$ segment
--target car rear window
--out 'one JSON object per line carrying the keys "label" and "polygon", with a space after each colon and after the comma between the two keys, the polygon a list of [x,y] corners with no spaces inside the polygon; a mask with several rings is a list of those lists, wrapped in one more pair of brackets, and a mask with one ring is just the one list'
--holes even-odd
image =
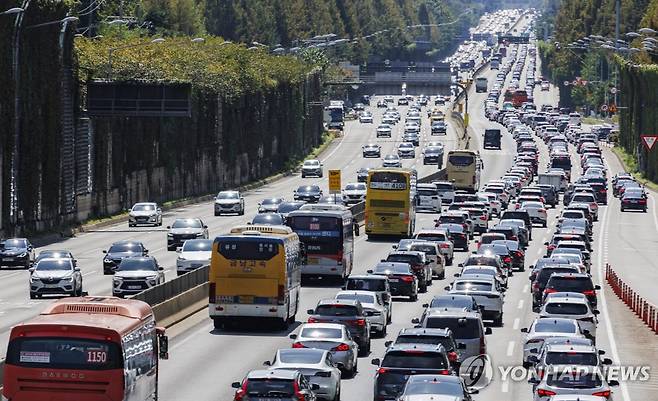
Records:
{"label": "car rear window", "polygon": [[397,368],[435,369],[441,370],[447,368],[446,358],[435,352],[428,352],[422,351],[410,350],[408,351],[393,351],[386,354],[382,362],[382,367]]}
{"label": "car rear window", "polygon": [[387,262],[399,262],[413,264],[420,264],[421,262],[420,257],[419,257],[415,255],[406,255],[392,254],[394,255],[390,255],[386,258]]}
{"label": "car rear window", "polygon": [[440,216],[438,221],[440,225],[441,224],[451,223],[454,224],[462,224],[465,220],[463,216],[447,216],[443,215],[445,216]]}
{"label": "car rear window", "polygon": [[546,303],[545,311],[550,314],[571,315],[583,315],[588,313],[588,309],[586,305],[582,304],[572,303],[552,302],[547,304]]}
{"label": "car rear window", "polygon": [[547,267],[541,269],[537,277],[537,281],[541,284],[539,285],[545,285],[548,281],[550,277],[553,273],[564,273],[573,272],[573,269],[565,268],[555,268]]}
{"label": "car rear window", "polygon": [[436,246],[430,245],[419,244],[415,244],[410,247],[410,250],[415,251],[419,251],[423,252],[428,255],[435,255],[437,254],[436,250]]}
{"label": "car rear window", "polygon": [[447,328],[451,330],[455,339],[465,339],[480,338],[481,333],[479,320],[472,318],[466,318],[466,319],[454,317],[429,317],[425,326],[428,328]]}
{"label": "car rear window", "polygon": [[547,287],[558,290],[560,292],[579,292],[587,290],[593,290],[593,285],[591,279],[584,277],[551,277],[548,282]]}
{"label": "car rear window", "polygon": [[428,233],[422,234],[424,233],[418,233],[415,238],[424,240],[429,241],[446,241],[446,236],[443,234],[432,234]]}
{"label": "car rear window", "polygon": [[358,314],[358,310],[355,306],[347,305],[336,304],[334,305],[319,305],[316,309],[315,313],[319,315],[332,316],[355,316]]}
{"label": "car rear window", "polygon": [[452,351],[455,347],[454,342],[452,338],[443,336],[421,335],[418,336],[414,335],[399,335],[396,340],[395,344],[424,344],[441,345],[448,351]]}
{"label": "car rear window", "polygon": [[567,374],[564,372],[557,372],[553,374],[549,374],[547,378],[547,385],[560,388],[581,389],[585,389],[599,387],[602,383],[600,376],[596,374],[584,374],[575,369],[573,373],[581,373],[579,374]]}
{"label": "car rear window", "polygon": [[315,364],[319,363],[322,361],[324,354],[324,350],[310,349],[304,349],[300,351],[299,349],[283,349],[279,351],[279,361],[285,363]]}
{"label": "car rear window", "polygon": [[386,287],[385,286],[385,280],[380,280],[358,279],[348,279],[346,287],[347,290],[354,290],[377,291],[385,291]]}
{"label": "car rear window", "polygon": [[307,338],[338,339],[342,338],[342,333],[341,329],[331,328],[313,327],[305,328],[301,330],[300,336]]}
{"label": "car rear window", "polygon": [[592,352],[548,352],[545,360],[547,365],[581,365],[596,366],[598,363],[598,355]]}
{"label": "car rear window", "polygon": [[293,382],[292,380],[275,379],[270,378],[266,379],[248,379],[247,392],[250,397],[266,397],[270,396],[280,398],[292,396],[295,392]]}

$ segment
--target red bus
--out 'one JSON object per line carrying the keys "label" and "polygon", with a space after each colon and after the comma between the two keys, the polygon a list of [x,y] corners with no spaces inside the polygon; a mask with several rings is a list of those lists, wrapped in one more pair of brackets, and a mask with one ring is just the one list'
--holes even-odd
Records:
{"label": "red bus", "polygon": [[156,328],[152,310],[149,305],[141,301],[111,297],[99,297],[87,296],[60,300],[48,306],[44,312],[29,321],[20,324],[12,328],[4,368],[2,398],[13,401],[130,401],[157,400],[158,358],[167,359],[168,341],[163,329]]}
{"label": "red bus", "polygon": [[521,89],[522,90],[517,90],[512,94],[512,98],[511,100],[515,108],[518,108],[522,106],[522,104],[528,101],[528,95],[526,91]]}

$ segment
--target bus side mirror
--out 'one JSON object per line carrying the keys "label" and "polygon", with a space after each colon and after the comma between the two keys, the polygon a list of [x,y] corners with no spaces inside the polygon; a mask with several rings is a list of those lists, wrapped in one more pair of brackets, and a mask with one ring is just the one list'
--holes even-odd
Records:
{"label": "bus side mirror", "polygon": [[160,359],[166,360],[169,358],[168,349],[168,338],[165,334],[165,327],[156,327],[156,333],[158,341],[158,354]]}

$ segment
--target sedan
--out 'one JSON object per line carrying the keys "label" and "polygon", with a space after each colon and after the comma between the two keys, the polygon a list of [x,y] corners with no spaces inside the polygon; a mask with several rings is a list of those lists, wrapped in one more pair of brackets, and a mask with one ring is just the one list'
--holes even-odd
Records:
{"label": "sedan", "polygon": [[[575,396],[580,399],[579,395],[588,396],[597,396],[602,397],[607,400],[611,399],[611,386],[616,386],[620,383],[615,380],[611,380],[607,381],[600,370],[595,367],[590,367],[582,365],[551,365],[548,370],[541,379],[537,378],[531,378],[528,382],[535,384],[533,401],[545,401],[554,400],[553,396],[564,395],[570,395]],[[589,400],[589,398],[584,398],[581,400]]]}
{"label": "sedan", "polygon": [[502,326],[503,318],[504,291],[499,282],[493,275],[463,275],[450,286],[446,287],[450,294],[467,295],[471,295],[482,308],[483,319],[492,319],[495,326]]}
{"label": "sedan", "polygon": [[359,346],[351,337],[345,325],[333,323],[303,323],[300,328],[297,334],[291,334],[289,337],[294,340],[291,348],[312,348],[326,350],[330,352],[334,362],[343,372],[347,372],[351,377],[357,373]]}
{"label": "sedan", "polygon": [[306,201],[310,203],[315,203],[319,201],[322,196],[323,192],[318,185],[303,185],[299,187],[294,191],[294,199],[297,201]]}
{"label": "sedan", "polygon": [[620,210],[622,212],[629,210],[639,210],[645,213],[647,212],[647,197],[643,193],[637,192],[626,191],[621,197]]}
{"label": "sedan", "polygon": [[303,163],[301,170],[301,177],[304,178],[308,176],[323,177],[323,164],[319,160],[315,159],[307,160]]}
{"label": "sedan", "polygon": [[370,324],[372,331],[376,331],[381,337],[385,337],[387,332],[388,314],[387,309],[380,295],[370,291],[363,291],[345,290],[337,293],[335,298],[340,300],[345,299],[356,300],[360,302],[364,310],[367,319]]}
{"label": "sedan", "polygon": [[458,376],[444,375],[425,374],[423,375],[410,375],[406,383],[402,392],[397,400],[402,401],[432,400],[439,401],[472,401],[471,394],[477,394],[478,390],[469,390],[466,386],[462,378]]}
{"label": "sedan", "polygon": [[366,183],[367,181],[368,173],[370,169],[371,168],[359,168],[356,173],[357,177],[357,181],[361,183]]}
{"label": "sedan", "polygon": [[399,144],[397,149],[397,153],[400,158],[415,158],[415,148],[413,143],[409,142],[403,142]]}
{"label": "sedan", "polygon": [[206,266],[209,266],[211,257],[213,240],[209,239],[191,239],[185,241],[178,255],[176,262],[177,270],[177,274],[181,275],[193,270]]}
{"label": "sedan", "polygon": [[558,318],[577,319],[582,331],[587,330],[592,337],[596,338],[596,330],[598,322],[597,316],[599,311],[591,307],[587,298],[584,294],[573,292],[560,292],[549,294],[546,298],[539,314],[540,318]]}
{"label": "sedan", "polygon": [[532,223],[539,223],[543,228],[547,227],[547,213],[545,207],[541,202],[531,201],[526,201],[521,204],[520,209],[527,211],[530,216]]}
{"label": "sedan", "polygon": [[390,125],[388,124],[382,124],[377,127],[376,132],[376,136],[377,138],[382,137],[386,137],[391,138],[392,134],[392,130]]}
{"label": "sedan", "polygon": [[368,143],[370,144],[363,145],[362,148],[363,157],[365,158],[374,157],[378,158],[381,157],[381,146],[377,144],[373,143]]}
{"label": "sedan", "polygon": [[82,275],[79,267],[75,266],[73,259],[67,258],[45,258],[36,263],[35,267],[30,268],[29,286],[31,299],[39,298],[43,295],[52,294],[64,294],[74,296],[82,296]]}
{"label": "sedan", "polygon": [[523,366],[527,368],[531,366],[532,364],[529,358],[531,355],[536,357],[544,339],[554,337],[566,337],[585,338],[576,320],[572,319],[558,318],[543,319],[543,318],[535,319],[530,328],[522,328],[520,332],[525,333],[523,349]]}
{"label": "sedan", "polygon": [[278,197],[271,198],[267,198],[258,203],[258,212],[260,213],[277,212],[279,205],[283,203],[286,199]]}
{"label": "sedan", "polygon": [[137,203],[129,210],[129,221],[128,223],[129,227],[133,227],[137,225],[145,225],[162,226],[162,211],[156,203]]}
{"label": "sedan", "polygon": [[381,262],[372,270],[367,270],[368,273],[387,277],[390,285],[391,296],[408,296],[410,301],[416,301],[418,298],[418,279],[408,263],[386,262]]}
{"label": "sedan", "polygon": [[362,123],[368,123],[372,124],[373,122],[373,117],[371,113],[369,112],[363,112],[359,117],[359,122]]}
{"label": "sedan", "polygon": [[399,156],[394,154],[389,154],[384,157],[383,162],[383,167],[402,167],[402,164]]}
{"label": "sedan", "polygon": [[299,370],[311,384],[315,384],[318,388],[314,391],[319,398],[329,401],[339,400],[341,391],[341,372],[338,368],[332,361],[329,351],[311,348],[304,348],[300,349],[280,349],[276,353],[273,361],[265,361],[264,365],[270,367],[270,370]]}

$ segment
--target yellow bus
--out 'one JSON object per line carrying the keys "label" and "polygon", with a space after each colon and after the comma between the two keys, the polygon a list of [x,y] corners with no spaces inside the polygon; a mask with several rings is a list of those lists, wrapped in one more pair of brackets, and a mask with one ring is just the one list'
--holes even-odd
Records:
{"label": "yellow bus", "polygon": [[301,283],[301,265],[303,261],[303,254],[298,236],[290,227],[271,225],[240,225],[231,229],[229,234],[216,237],[213,243],[209,279],[209,314],[217,330],[239,317],[276,319],[281,326],[286,327],[294,321],[298,309]]}
{"label": "yellow bus", "polygon": [[480,177],[482,162],[478,152],[471,150],[454,150],[448,152],[446,167],[447,180],[453,182],[456,190],[465,190],[473,193],[479,191]]}
{"label": "yellow bus", "polygon": [[377,168],[369,171],[367,182],[365,219],[365,231],[368,236],[385,235],[409,237],[413,234],[415,227],[415,190],[417,178],[415,170],[400,168]]}

